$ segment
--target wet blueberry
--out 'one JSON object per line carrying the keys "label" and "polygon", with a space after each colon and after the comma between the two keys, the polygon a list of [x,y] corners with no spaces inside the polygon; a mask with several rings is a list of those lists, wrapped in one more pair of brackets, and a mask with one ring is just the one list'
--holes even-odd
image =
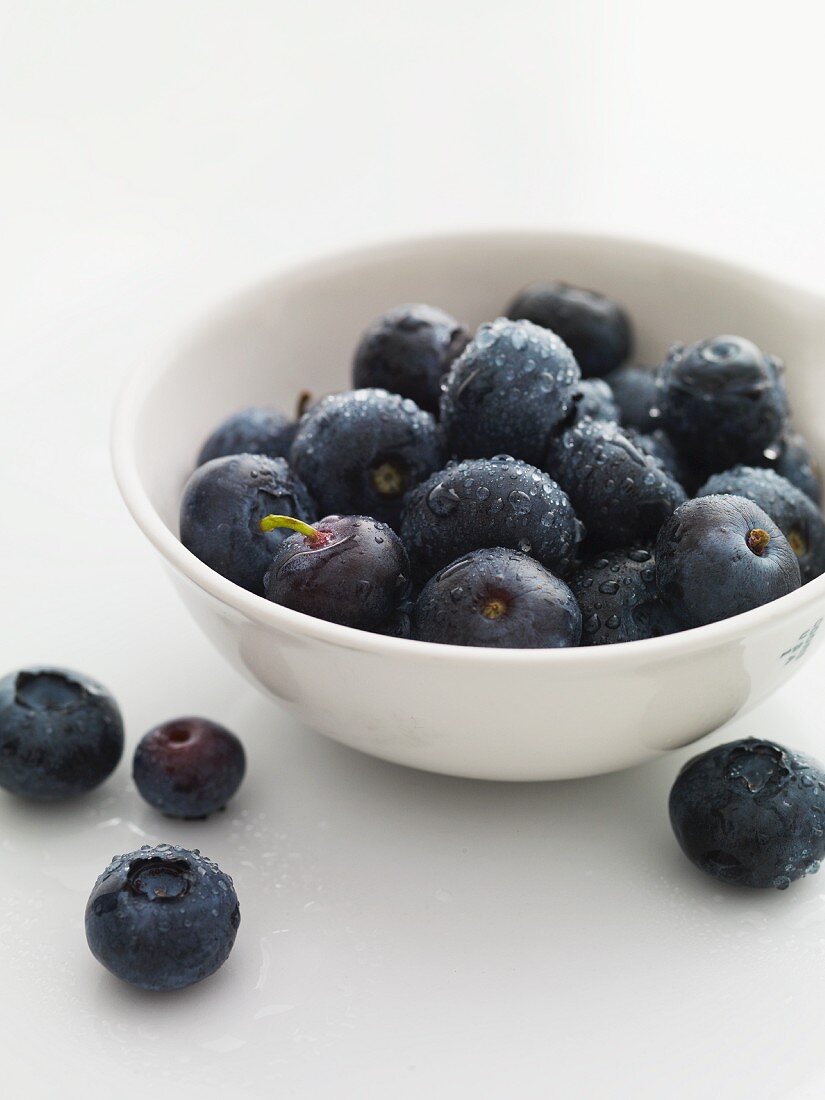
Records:
{"label": "wet blueberry", "polygon": [[660,527],[685,498],[684,490],[663,467],[659,461],[636,444],[629,434],[614,423],[586,420],[567,429],[549,448],[546,457],[546,468],[568,495],[593,544],[603,547],[617,547],[646,543],[654,539]]}
{"label": "wet blueberry", "polygon": [[670,476],[675,481],[683,487],[690,496],[694,494],[690,491],[698,485],[700,480],[663,430],[656,428],[646,434],[627,427],[623,427],[623,431],[627,438],[641,450],[653,457]]}
{"label": "wet blueberry", "polygon": [[655,581],[655,565],[652,547],[620,548],[592,556],[579,563],[567,581],[582,611],[582,645],[601,645],[640,640],[678,631],[682,626],[658,599]]}
{"label": "wet blueberry", "polygon": [[526,552],[555,573],[562,574],[568,569],[582,535],[582,530],[567,496],[549,476],[532,466],[505,456],[492,459],[476,459],[454,464],[435,474],[412,491],[408,498],[401,530],[402,538],[410,553],[415,576],[423,582],[454,560],[474,550],[489,547],[503,547]]}
{"label": "wet blueberry", "polygon": [[60,800],[80,795],[96,787],[112,773],[121,758],[124,741],[122,718],[115,701],[102,685],[87,676],[61,668],[37,666],[10,673],[0,681],[0,786],[14,794],[38,800]]}
{"label": "wet blueberry", "polygon": [[263,594],[263,577],[284,534],[281,530],[264,533],[260,528],[260,519],[271,513],[288,514],[304,520],[310,520],[315,509],[306,488],[284,460],[258,455],[236,455],[213,459],[196,469],[185,486],[180,509],[180,535],[182,543],[204,563],[229,580],[257,594]]}
{"label": "wet blueberry", "polygon": [[797,557],[777,525],[764,511],[751,501],[739,496],[704,496],[681,504],[662,528],[656,543],[657,586],[660,596],[688,626],[700,626],[734,616],[772,601],[800,587],[800,571]]}
{"label": "wet blueberry", "polygon": [[825,853],[825,774],[817,762],[769,741],[751,738],[715,747],[686,763],[671,790],[669,806],[672,828],[683,851],[697,867],[724,882],[759,888],[786,888],[790,882],[817,871]]}
{"label": "wet blueberry", "polygon": [[418,640],[468,646],[516,648],[555,648],[577,646],[581,633],[581,612],[568,586],[526,554],[502,548],[489,548],[475,551],[455,561],[435,575],[424,587],[413,608],[411,636]]}
{"label": "wet blueberry", "polygon": [[265,596],[273,602],[318,618],[363,630],[384,631],[396,615],[410,588],[410,564],[405,547],[393,530],[384,523],[365,516],[343,516],[333,515],[308,526],[275,515],[264,519],[265,527],[291,526],[295,532],[285,539],[276,553],[265,578]]}
{"label": "wet blueberry", "polygon": [[559,282],[531,284],[521,291],[507,309],[507,316],[514,319],[523,318],[557,333],[572,351],[584,376],[603,375],[621,365],[628,358],[632,343],[632,333],[629,319],[625,311],[615,302],[601,294]]}
{"label": "wet blueberry", "polygon": [[640,366],[625,365],[608,374],[604,380],[610,385],[614,400],[619,410],[619,422],[625,426],[635,429],[643,433],[648,433],[658,426],[658,418],[651,415],[651,410],[656,406],[657,394],[657,376],[655,371]]}
{"label": "wet blueberry", "polygon": [[718,336],[684,347],[680,345],[674,347],[659,372],[657,400],[661,424],[686,460],[706,473],[727,469],[736,464],[762,464],[765,450],[776,444],[785,430],[788,408],[779,360],[765,354],[750,341],[736,336]]}
{"label": "wet blueberry", "polygon": [[434,413],[438,412],[442,378],[452,362],[463,350],[471,337],[465,326],[443,311],[425,304],[400,305],[377,318],[365,331],[356,349],[353,368],[353,388],[377,387],[413,399],[421,409]]}
{"label": "wet blueberry", "polygon": [[442,449],[437,426],[432,415],[421,410],[412,400],[378,389],[362,389],[326,397],[310,409],[303,417],[293,446],[291,460],[296,473],[303,479],[315,499],[321,514],[369,515],[396,527],[400,519],[403,498],[407,491],[432,473],[442,462]]}
{"label": "wet blueberry", "polygon": [[96,959],[118,978],[146,990],[165,991],[187,987],[213,974],[226,960],[234,943],[241,916],[232,878],[200,853],[164,843],[115,857],[97,881],[86,906],[85,925],[88,944]]}
{"label": "wet blueberry", "polygon": [[297,429],[297,421],[291,420],[275,408],[259,406],[241,410],[228,417],[217,426],[204,443],[197,460],[197,466],[218,457],[241,454],[264,455],[273,458],[287,458]]}
{"label": "wet blueberry", "polygon": [[576,421],[587,418],[598,420],[617,421],[619,416],[618,407],[614,399],[609,385],[604,379],[598,378],[584,379],[580,382],[574,395]]}
{"label": "wet blueberry", "polygon": [[574,398],[580,379],[579,368],[570,350],[557,335],[527,321],[499,320],[482,325],[469,345],[452,366],[444,382],[441,403],[441,419],[449,453],[456,458],[489,458],[504,452],[536,465],[540,464],[549,440],[574,410]]}
{"label": "wet blueberry", "polygon": [[243,746],[237,737],[221,725],[200,717],[185,717],[165,722],[146,733],[137,746],[133,761],[133,777],[139,792],[146,801],[166,815],[183,818],[203,818],[224,808],[239,787],[244,775],[246,762]]}
{"label": "wet blueberry", "polygon": [[800,433],[789,430],[778,443],[775,454],[769,453],[768,463],[783,477],[803,491],[819,506],[822,502],[822,480],[819,464],[808,443]]}
{"label": "wet blueberry", "polygon": [[785,536],[798,558],[803,585],[825,572],[825,517],[807,495],[773,470],[753,467],[738,466],[728,471],[713,475],[699,491],[696,496],[720,494],[744,497],[754,502],[770,516]]}

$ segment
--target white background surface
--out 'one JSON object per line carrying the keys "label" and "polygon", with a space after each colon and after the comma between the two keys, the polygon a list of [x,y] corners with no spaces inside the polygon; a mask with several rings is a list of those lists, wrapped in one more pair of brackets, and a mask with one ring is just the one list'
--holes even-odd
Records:
{"label": "white background surface", "polygon": [[[719,890],[682,861],[666,823],[666,792],[685,753],[619,776],[562,785],[496,786],[409,773],[335,747],[286,719],[223,664],[197,632],[117,499],[106,457],[109,408],[125,374],[211,301],[296,257],[369,238],[470,225],[561,225],[637,233],[712,250],[824,288],[821,30],[814,5],[692,4],[502,3],[26,3],[0,2],[0,546],[0,666],[55,661],[89,671],[109,685],[123,704],[130,746],[151,723],[183,712],[203,712],[236,728],[247,744],[252,774],[225,816],[202,825],[170,823],[145,809],[131,790],[127,762],[95,796],[68,808],[39,809],[0,799],[0,1044],[4,1096],[80,1096],[99,1086],[127,1100],[159,1087],[183,1096],[500,1097],[672,1098],[821,1096],[825,1081],[825,882],[812,878],[779,895]],[[81,925],[86,894],[112,853],[162,839],[200,846],[235,876],[244,917],[231,962],[209,983],[163,1000],[120,987],[88,956]],[[820,700],[822,655],[768,705],[724,734],[765,733],[825,757]]]}

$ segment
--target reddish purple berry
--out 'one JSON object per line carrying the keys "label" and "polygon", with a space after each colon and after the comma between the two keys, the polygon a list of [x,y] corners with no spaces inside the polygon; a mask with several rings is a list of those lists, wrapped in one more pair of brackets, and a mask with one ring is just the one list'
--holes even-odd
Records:
{"label": "reddish purple berry", "polygon": [[183,717],[163,723],[146,733],[137,746],[133,764],[133,777],[140,793],[151,805],[167,815],[182,818],[203,818],[223,808],[238,789],[245,772],[245,752],[239,739],[224,727],[207,719],[196,717]]}

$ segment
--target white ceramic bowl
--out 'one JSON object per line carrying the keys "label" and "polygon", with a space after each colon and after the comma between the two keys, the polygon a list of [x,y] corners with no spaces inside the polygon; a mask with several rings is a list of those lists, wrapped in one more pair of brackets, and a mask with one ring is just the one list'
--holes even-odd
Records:
{"label": "white ceramic bowl", "polygon": [[352,350],[363,327],[383,310],[400,302],[423,301],[439,305],[474,326],[499,314],[517,288],[534,279],[558,278],[599,289],[625,303],[635,322],[639,362],[658,363],[671,342],[727,332],[743,334],[786,360],[790,394],[800,429],[825,453],[825,300],[762,275],[679,250],[637,241],[547,232],[487,232],[397,242],[324,258],[277,275],[213,312],[165,358],[132,378],[117,408],[113,436],[114,465],[119,486],[133,517],[165,561],[177,589],[198,624],[229,661],[313,728],[362,751],[418,768],[464,776],[512,780],[570,778],[615,770],[689,744],[763,700],[788,679],[825,632],[818,632],[825,603],[825,577],[772,604],[723,622],[661,639],[576,650],[482,650],[391,639],[327,623],[284,609],[235,586],[197,560],[177,539],[179,496],[203,437],[226,414],[250,403],[273,403],[289,411],[302,388],[317,394],[347,388]]}

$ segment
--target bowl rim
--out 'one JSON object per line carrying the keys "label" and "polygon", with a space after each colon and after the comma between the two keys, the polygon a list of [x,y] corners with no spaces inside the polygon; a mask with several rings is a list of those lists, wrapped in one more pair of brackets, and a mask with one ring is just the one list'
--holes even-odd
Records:
{"label": "bowl rim", "polygon": [[825,575],[770,603],[715,623],[656,638],[607,645],[552,649],[527,649],[457,646],[382,635],[332,623],[280,606],[236,585],[204,564],[179,541],[156,510],[139,476],[135,454],[137,422],[145,400],[174,363],[176,354],[205,325],[237,311],[266,292],[275,292],[282,283],[308,281],[364,261],[391,256],[393,252],[460,246],[471,242],[502,245],[523,242],[590,246],[602,244],[682,261],[736,278],[755,280],[779,295],[798,295],[825,311],[825,297],[755,269],[697,250],[641,237],[540,227],[535,229],[486,228],[393,237],[328,252],[320,251],[297,263],[288,263],[203,310],[156,355],[153,362],[140,364],[129,373],[114,406],[110,444],[115,479],[125,504],[139,528],[166,561],[177,572],[223,604],[259,624],[299,637],[365,653],[385,653],[428,661],[452,660],[499,664],[523,663],[563,667],[581,662],[593,665],[654,662],[730,643],[768,627],[825,597]]}

